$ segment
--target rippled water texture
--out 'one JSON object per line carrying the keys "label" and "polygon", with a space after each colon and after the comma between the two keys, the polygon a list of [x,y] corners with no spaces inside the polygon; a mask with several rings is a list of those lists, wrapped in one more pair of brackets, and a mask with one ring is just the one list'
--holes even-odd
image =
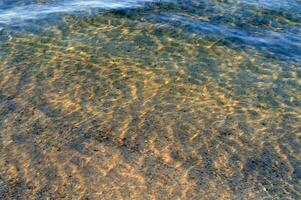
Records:
{"label": "rippled water texture", "polygon": [[0,4],[0,199],[213,199],[301,199],[301,64],[301,2],[297,0],[235,0],[129,1],[88,1],[24,0],[20,1],[2,0]]}

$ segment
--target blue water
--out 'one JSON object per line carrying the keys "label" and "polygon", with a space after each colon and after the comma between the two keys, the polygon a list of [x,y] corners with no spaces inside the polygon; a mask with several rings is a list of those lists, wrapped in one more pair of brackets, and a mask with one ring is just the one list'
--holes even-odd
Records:
{"label": "blue water", "polygon": [[143,1],[135,0],[121,1],[107,0],[103,1],[93,0],[79,0],[71,1],[73,0],[50,1],[30,1],[12,1],[4,2],[0,4],[1,14],[0,22],[5,24],[20,23],[35,19],[37,20],[42,18],[51,17],[51,15],[61,13],[75,13],[86,12],[88,13],[94,9],[106,11],[113,9],[119,9],[134,8],[142,5],[147,2],[151,2],[152,1]]}
{"label": "blue water", "polygon": [[192,199],[301,199],[301,191],[301,1],[297,0],[161,0],[126,0],[122,1],[108,0],[1,0],[0,5],[0,199]]}
{"label": "blue water", "polygon": [[[109,0],[105,1],[93,0],[82,1],[84,0],[36,1],[29,0],[27,1],[3,1],[0,5],[0,23],[3,26],[29,26],[37,22],[42,19],[50,19],[59,14],[81,14],[92,15],[96,13],[121,9],[119,10],[141,7],[147,7],[151,3],[157,3],[171,7],[159,13],[148,13],[144,17],[156,23],[164,23],[178,26],[179,25],[188,30],[196,33],[200,35],[210,35],[222,39],[229,39],[241,45],[249,45],[257,48],[266,49],[280,56],[287,56],[299,59],[301,54],[300,49],[301,40],[300,23],[300,12],[301,6],[299,1],[258,1],[254,0],[242,1],[198,1],[194,2],[188,1],[143,1],[135,0],[119,1]],[[199,20],[194,18],[208,15],[208,20]],[[172,8],[182,9],[178,11]]]}

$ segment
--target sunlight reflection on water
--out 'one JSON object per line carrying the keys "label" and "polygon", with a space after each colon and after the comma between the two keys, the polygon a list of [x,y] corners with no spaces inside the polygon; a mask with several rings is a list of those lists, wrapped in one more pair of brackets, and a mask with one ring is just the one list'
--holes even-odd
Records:
{"label": "sunlight reflection on water", "polygon": [[[103,3],[108,1],[39,1],[26,6],[21,0],[6,7],[1,3],[0,48],[0,199],[168,199],[300,199],[301,163],[300,159],[301,107],[301,90],[300,41],[301,13],[293,6],[286,10],[286,5],[279,10],[264,1],[224,1],[216,0],[208,1],[177,0],[168,2],[113,1],[108,5]],[[108,10],[81,15],[77,11],[91,12],[92,6]],[[53,17],[53,12],[62,12],[59,16]],[[21,21],[16,27],[17,15]],[[33,12],[24,14],[31,7]]]}

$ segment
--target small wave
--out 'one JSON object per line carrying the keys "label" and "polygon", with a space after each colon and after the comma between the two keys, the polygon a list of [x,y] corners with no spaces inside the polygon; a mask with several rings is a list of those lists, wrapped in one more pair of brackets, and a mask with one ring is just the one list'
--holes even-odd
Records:
{"label": "small wave", "polygon": [[242,29],[236,26],[232,27],[228,25],[224,24],[215,23],[194,19],[189,16],[171,13],[167,13],[161,12],[159,15],[153,16],[152,15],[148,16],[148,19],[152,20],[160,21],[160,23],[165,23],[177,27],[182,27],[182,29],[186,29],[197,34],[204,36],[212,36],[218,38],[222,40],[231,40],[232,43],[236,43],[241,46],[251,46],[262,49],[267,49],[272,52],[276,53],[280,55],[292,57],[300,59],[300,46],[301,42],[300,35],[300,31],[297,27],[295,30],[291,27],[290,31],[294,31],[295,32],[283,31],[278,31],[261,27],[260,28],[250,27],[247,29]]}
{"label": "small wave", "polygon": [[21,23],[30,20],[39,19],[44,17],[50,14],[67,13],[80,12],[88,12],[93,9],[107,10],[127,8],[132,8],[139,7],[149,2],[153,2],[156,0],[126,0],[122,1],[112,0],[70,0],[66,1],[56,2],[40,4],[35,4],[19,5],[7,7],[0,8],[0,23],[4,24]]}
{"label": "small wave", "polygon": [[297,8],[300,9],[300,1],[299,3],[295,0],[274,0],[270,1],[264,0],[242,0],[243,3],[251,5],[258,7],[262,7],[264,8],[278,11],[279,10],[289,10],[293,8]]}

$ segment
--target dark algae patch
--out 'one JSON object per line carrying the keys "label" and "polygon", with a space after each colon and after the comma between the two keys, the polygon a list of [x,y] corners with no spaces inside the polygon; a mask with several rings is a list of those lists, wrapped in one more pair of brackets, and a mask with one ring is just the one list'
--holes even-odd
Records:
{"label": "dark algae patch", "polygon": [[291,0],[278,1],[252,0],[224,1],[191,0],[173,1],[95,1],[68,0],[60,1],[15,0],[0,2],[0,199],[203,199],[301,199],[301,191],[301,25],[300,2]]}

